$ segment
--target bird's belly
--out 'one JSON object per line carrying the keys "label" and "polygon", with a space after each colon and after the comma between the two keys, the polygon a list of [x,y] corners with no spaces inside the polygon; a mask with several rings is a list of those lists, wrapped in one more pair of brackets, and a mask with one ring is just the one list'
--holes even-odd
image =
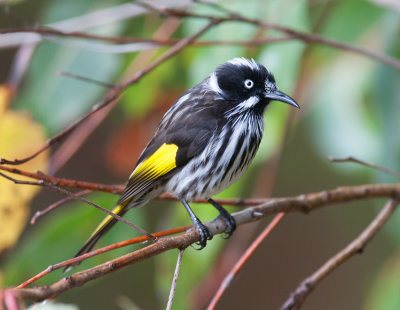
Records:
{"label": "bird's belly", "polygon": [[224,154],[216,160],[214,156],[201,156],[190,161],[182,170],[177,173],[167,182],[165,190],[175,195],[188,201],[204,198],[208,198],[224,190],[240,178],[247,169],[251,162],[258,148],[259,140],[255,141],[253,139],[253,143],[249,142],[242,145],[238,152],[228,154]]}

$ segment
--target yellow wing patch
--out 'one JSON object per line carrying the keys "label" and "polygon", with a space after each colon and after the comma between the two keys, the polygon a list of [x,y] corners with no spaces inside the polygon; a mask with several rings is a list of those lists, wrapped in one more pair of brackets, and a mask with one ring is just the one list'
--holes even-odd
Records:
{"label": "yellow wing patch", "polygon": [[142,179],[149,180],[155,179],[167,173],[176,167],[176,155],[178,150],[178,146],[174,144],[168,144],[164,143],[150,157],[145,160],[134,170],[129,179],[142,180]]}

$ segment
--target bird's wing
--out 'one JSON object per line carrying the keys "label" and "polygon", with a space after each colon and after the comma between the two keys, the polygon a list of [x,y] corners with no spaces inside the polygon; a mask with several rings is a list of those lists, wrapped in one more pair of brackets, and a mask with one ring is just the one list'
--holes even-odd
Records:
{"label": "bird's wing", "polygon": [[164,142],[147,158],[140,162],[130,176],[126,187],[117,204],[121,204],[141,193],[145,191],[158,180],[176,168],[176,156],[178,151],[178,147],[176,144]]}
{"label": "bird's wing", "polygon": [[146,191],[157,182],[165,179],[171,176],[194,157],[201,153],[207,145],[217,126],[217,122],[214,116],[210,117],[205,109],[205,112],[194,113],[192,117],[176,120],[173,124],[168,127],[158,131],[141,155],[135,169],[130,176],[128,183],[118,202],[120,204],[132,199],[137,195]]}

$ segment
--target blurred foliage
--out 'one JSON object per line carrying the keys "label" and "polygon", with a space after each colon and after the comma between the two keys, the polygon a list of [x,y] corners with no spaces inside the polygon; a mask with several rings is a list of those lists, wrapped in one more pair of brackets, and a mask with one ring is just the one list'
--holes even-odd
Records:
{"label": "blurred foliage", "polygon": [[400,253],[396,252],[392,257],[389,257],[387,261],[379,272],[373,284],[370,289],[370,293],[366,299],[365,304],[365,310],[384,309],[400,309],[400,293],[399,295],[400,279],[399,275],[400,273],[400,264],[398,258]]}
{"label": "blurred foliage", "polygon": [[[0,158],[23,158],[30,155],[46,142],[46,137],[41,125],[33,120],[28,113],[12,111],[7,108],[14,89],[7,85],[0,85]],[[37,186],[22,185],[17,186],[9,180],[2,177],[0,179],[0,214],[3,214],[0,218],[0,254],[13,247],[25,226],[27,218],[29,214],[29,207],[32,199],[39,189]],[[34,160],[28,162],[21,166],[21,169],[47,171],[48,152],[46,152]],[[23,177],[17,177],[17,179],[22,181],[30,179]]]}
{"label": "blurred foliage", "polygon": [[53,301],[47,301],[40,304],[35,304],[28,308],[28,310],[78,310],[79,308],[78,306],[74,305],[61,303],[57,303]]}
{"label": "blurred foliage", "polygon": [[[350,183],[360,176],[366,181],[389,182],[397,181],[379,172],[352,164],[325,165],[327,156],[343,157],[350,155],[400,171],[400,137],[399,72],[376,61],[321,45],[311,47],[297,40],[255,47],[223,46],[189,47],[124,92],[120,103],[116,109],[65,169],[59,173],[76,179],[111,180],[116,177],[123,182],[163,113],[184,90],[203,80],[215,67],[231,58],[239,56],[254,58],[268,67],[274,74],[279,88],[287,93],[296,95],[302,109],[296,129],[291,131],[288,143],[301,140],[303,133],[312,149],[308,155],[316,160],[315,167],[303,166],[305,160],[291,153],[290,159],[296,168],[278,184],[281,193],[293,193],[291,179],[301,180],[302,186],[311,192],[340,174]],[[67,77],[53,75],[57,69],[113,83],[125,76],[131,67],[140,68],[134,60],[150,51],[146,50],[123,54],[113,54],[84,50],[83,45],[69,43],[68,39],[50,38],[37,45],[23,83],[16,93],[12,108],[29,111],[13,111],[0,104],[0,157],[24,157],[44,143],[43,127],[49,136],[55,134],[83,115],[107,92],[104,88]],[[326,1],[286,0],[252,1],[220,1],[221,5],[242,14],[307,32],[314,31],[328,37],[400,57],[399,12],[384,8],[370,1],[352,0]],[[84,241],[103,216],[100,212],[80,203],[69,203],[28,228],[20,243],[5,258],[1,268],[4,285],[16,285],[50,265],[71,257]],[[140,266],[134,266],[122,285],[113,275],[80,289],[86,292],[95,287],[94,300],[89,303],[87,295],[71,292],[60,296],[60,300],[77,303],[83,308],[95,305],[131,309],[130,299],[144,309],[163,308],[168,296],[178,252],[173,251],[159,256]],[[290,111],[286,105],[271,104],[266,114],[265,137],[250,171],[240,180],[219,197],[251,197],[253,184],[259,181],[263,165],[277,153],[284,142],[286,125]],[[193,291],[218,257],[226,241],[217,235],[203,251],[185,250],[174,302],[174,309],[190,309]],[[368,275],[371,282],[357,288],[366,299],[360,309],[399,309],[398,293],[400,285],[395,276],[400,272],[394,259],[383,254],[383,267],[369,268]],[[148,231],[156,231],[190,223],[186,211],[177,203],[154,202],[144,209],[130,211],[126,218]],[[116,5],[109,1],[59,1],[48,1],[37,9],[41,24],[55,22]],[[122,22],[104,25],[88,31],[98,34],[151,37],[165,19],[155,15],[146,15]],[[210,30],[201,38],[207,40],[249,40],[267,35],[271,37],[282,36],[275,31],[260,32],[254,27],[241,23],[226,23]],[[13,141],[25,149],[20,153],[3,155],[4,134],[11,134],[13,129],[24,132],[20,139],[27,139],[29,143]],[[119,224],[102,240],[100,245],[110,244],[137,235],[125,225]],[[26,191],[31,191],[24,205],[33,197],[34,187],[16,186],[0,178],[0,186],[9,186],[21,192],[13,196],[13,210],[26,210],[20,223],[24,223],[28,215],[25,207],[18,208],[17,197],[24,197]],[[398,214],[382,232],[393,250],[399,248],[399,218]],[[203,20],[185,19],[173,37],[189,36],[205,24]],[[87,267],[131,250],[136,246],[107,253],[83,263],[79,268]],[[112,207],[117,198],[111,195],[95,193],[87,198],[105,207]],[[195,212],[204,221],[212,219],[217,213],[208,205],[194,205]],[[193,4],[190,9],[199,13],[224,14],[218,10],[202,4]],[[47,160],[44,155],[40,161],[23,167],[28,170],[46,170]],[[44,193],[31,208],[41,209],[52,202]],[[346,220],[338,216],[334,218],[337,230],[331,239],[337,239]],[[46,284],[62,277],[61,271],[56,271],[37,283]],[[17,128],[1,118],[8,114],[19,118]],[[331,174],[324,175],[306,170],[322,166]],[[83,168],[93,164],[99,165],[86,176]],[[367,218],[359,208],[359,226]],[[13,10],[24,10],[24,2],[12,6]],[[159,55],[167,48],[160,48],[155,55]],[[304,145],[298,141],[297,148],[304,149]],[[15,230],[18,225],[13,224],[9,232]],[[75,158],[84,158],[78,165]],[[310,179],[317,174],[319,179]]]}
{"label": "blurred foliage", "polygon": [[[33,83],[29,83],[25,86],[16,103],[17,108],[30,110],[35,118],[43,124],[49,133],[53,135],[66,127],[88,111],[95,101],[101,98],[101,95],[105,94],[105,89],[97,85],[86,83],[66,76],[55,76],[55,71],[64,71],[85,76],[89,76],[101,81],[112,81],[120,68],[122,59],[116,55],[92,52],[75,48],[73,44],[64,43],[53,39],[39,45],[36,49],[27,73],[27,79],[36,81]],[[52,1],[44,10],[41,23],[45,24],[56,21],[77,16],[101,7],[101,1],[87,0],[85,1]],[[119,35],[123,30],[123,26],[116,24],[110,24],[92,32],[104,35]]]}

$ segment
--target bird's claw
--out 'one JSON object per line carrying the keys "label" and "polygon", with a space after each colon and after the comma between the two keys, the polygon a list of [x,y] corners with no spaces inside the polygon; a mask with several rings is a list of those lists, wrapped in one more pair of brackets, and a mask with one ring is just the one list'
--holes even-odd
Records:
{"label": "bird's claw", "polygon": [[225,239],[231,238],[230,237],[235,230],[236,228],[236,222],[232,216],[224,209],[221,209],[224,211],[221,211],[219,216],[217,217],[220,218],[224,221],[226,225],[226,229],[225,234],[223,237]]}
{"label": "bird's claw", "polygon": [[211,240],[213,237],[213,235],[205,225],[200,222],[197,222],[195,226],[195,228],[199,231],[200,235],[200,239],[198,243],[195,244],[197,244],[201,247],[197,248],[196,249],[196,250],[200,250],[206,247],[207,240]]}

